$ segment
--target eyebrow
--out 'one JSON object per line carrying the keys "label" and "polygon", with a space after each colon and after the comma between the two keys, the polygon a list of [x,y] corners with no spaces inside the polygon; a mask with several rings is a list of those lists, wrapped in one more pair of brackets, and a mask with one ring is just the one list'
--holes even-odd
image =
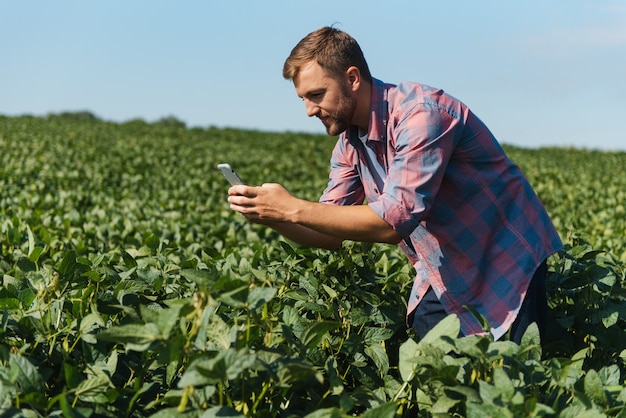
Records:
{"label": "eyebrow", "polygon": [[302,95],[298,95],[298,97],[303,98],[312,96],[325,93],[328,90],[325,88],[317,88],[319,89],[314,89],[306,92]]}

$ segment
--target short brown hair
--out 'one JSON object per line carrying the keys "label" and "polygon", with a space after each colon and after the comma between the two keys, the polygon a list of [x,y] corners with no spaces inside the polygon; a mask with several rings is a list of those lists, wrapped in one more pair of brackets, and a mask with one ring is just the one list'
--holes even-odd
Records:
{"label": "short brown hair", "polygon": [[364,80],[371,83],[372,77],[362,51],[355,39],[345,32],[331,27],[322,27],[306,36],[295,46],[286,60],[283,67],[283,78],[294,80],[303,65],[314,60],[332,76],[341,77],[349,67],[354,66],[358,68]]}

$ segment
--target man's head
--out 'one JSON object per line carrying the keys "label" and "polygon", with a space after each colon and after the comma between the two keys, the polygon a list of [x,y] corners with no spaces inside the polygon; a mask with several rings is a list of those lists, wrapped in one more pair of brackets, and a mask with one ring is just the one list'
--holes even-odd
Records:
{"label": "man's head", "polygon": [[371,83],[371,75],[362,51],[356,40],[348,34],[332,27],[323,27],[309,34],[296,45],[285,62],[283,68],[283,78],[292,80],[296,77],[303,66],[311,61],[315,61],[332,77],[342,77],[346,70],[352,66],[358,68],[364,81]]}
{"label": "man's head", "polygon": [[305,101],[307,116],[318,116],[330,135],[337,135],[354,125],[367,129],[369,121],[368,111],[369,107],[369,89],[365,86],[371,84],[372,78],[360,47],[354,39],[346,33],[330,27],[324,27],[308,35],[297,44],[283,66],[283,76],[293,81],[297,94]]}

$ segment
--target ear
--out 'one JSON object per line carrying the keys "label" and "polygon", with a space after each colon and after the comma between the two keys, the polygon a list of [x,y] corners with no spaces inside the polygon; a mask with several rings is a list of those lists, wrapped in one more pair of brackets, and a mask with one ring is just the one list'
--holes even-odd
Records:
{"label": "ear", "polygon": [[356,91],[359,89],[361,81],[361,77],[360,70],[355,66],[350,66],[346,71],[346,79],[352,91]]}

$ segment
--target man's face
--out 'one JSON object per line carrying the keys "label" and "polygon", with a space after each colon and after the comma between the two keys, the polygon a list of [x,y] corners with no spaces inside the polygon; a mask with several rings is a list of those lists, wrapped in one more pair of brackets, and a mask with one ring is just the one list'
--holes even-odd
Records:
{"label": "man's face", "polygon": [[316,62],[312,61],[302,67],[293,81],[297,95],[304,100],[308,117],[316,116],[322,121],[329,135],[336,136],[348,129],[351,125],[356,107],[356,100],[352,94],[347,78],[339,80],[332,77],[321,67]]}

